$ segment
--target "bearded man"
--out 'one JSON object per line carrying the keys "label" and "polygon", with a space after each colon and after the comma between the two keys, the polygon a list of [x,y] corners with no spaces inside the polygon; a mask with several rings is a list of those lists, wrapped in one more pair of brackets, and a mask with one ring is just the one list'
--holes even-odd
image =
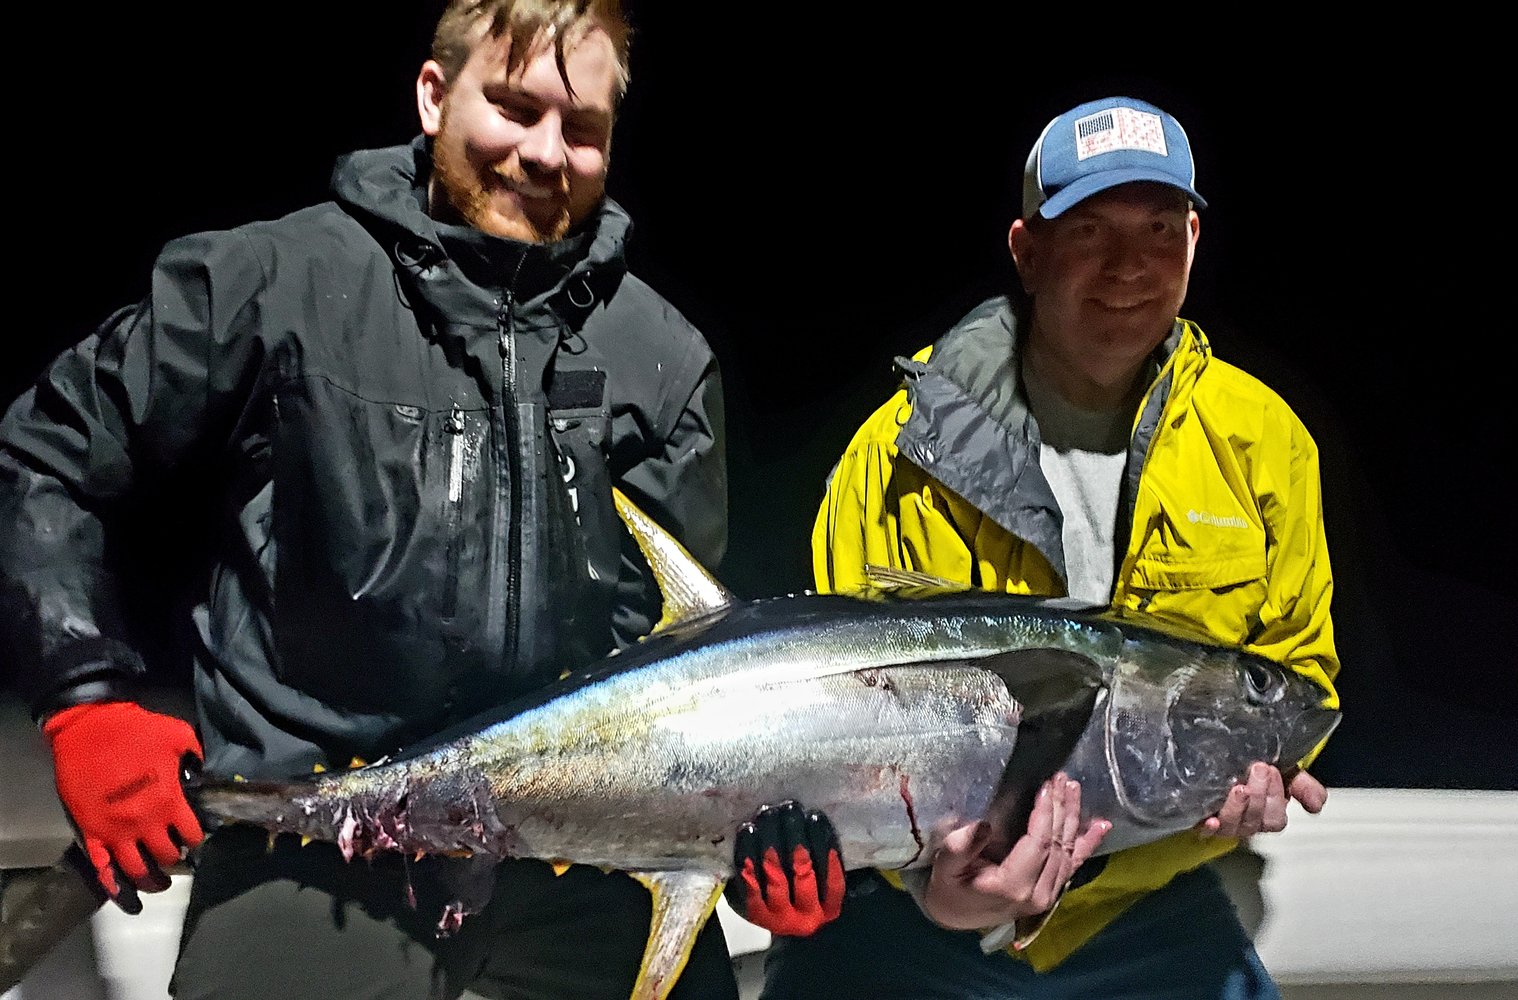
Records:
{"label": "bearded man", "polygon": [[[345,861],[335,847],[225,827],[205,837],[178,784],[184,753],[218,774],[279,778],[381,757],[532,690],[651,630],[659,598],[612,505],[613,486],[632,497],[709,567],[726,546],[726,482],[720,372],[708,344],[671,304],[626,269],[629,217],[604,193],[615,114],[628,82],[629,25],[616,0],[452,0],[415,85],[422,133],[408,145],[351,153],[334,170],[331,200],[276,219],[172,240],[160,252],[147,295],[53,361],[0,424],[0,596],[21,688],[49,740],[60,797],[108,894],[166,889],[164,870],[197,846],[197,865],[172,988],[179,998],[459,997],[466,989],[491,996],[626,999],[637,973],[651,913],[649,892],[622,874],[524,861],[482,866],[452,859]],[[144,707],[145,661],[123,597],[138,580],[111,556],[147,488],[170,475],[201,495],[216,523],[193,613],[195,717],[188,722]],[[709,921],[673,996],[737,997],[718,921]],[[455,933],[439,937],[436,918],[450,904],[472,911]]]}

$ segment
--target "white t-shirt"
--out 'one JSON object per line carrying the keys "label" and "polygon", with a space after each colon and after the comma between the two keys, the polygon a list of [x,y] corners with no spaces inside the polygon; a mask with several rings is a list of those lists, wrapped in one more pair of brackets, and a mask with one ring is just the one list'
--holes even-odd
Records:
{"label": "white t-shirt", "polygon": [[1063,540],[1068,596],[1103,606],[1111,601],[1114,578],[1114,539],[1120,491],[1136,406],[1144,387],[1142,379],[1119,407],[1111,410],[1087,410],[1071,404],[1026,365],[1022,371],[1025,389],[1042,438],[1039,462],[1063,513]]}

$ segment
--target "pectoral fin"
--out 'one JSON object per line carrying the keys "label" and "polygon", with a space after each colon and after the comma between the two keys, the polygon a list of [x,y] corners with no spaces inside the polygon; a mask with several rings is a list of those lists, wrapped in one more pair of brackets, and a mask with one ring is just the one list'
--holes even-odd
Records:
{"label": "pectoral fin", "polygon": [[662,1000],[669,994],[688,960],[697,936],[714,910],[725,880],[710,874],[687,872],[635,873],[631,875],[650,889],[654,900],[648,940],[639,972],[630,1000]]}
{"label": "pectoral fin", "polygon": [[1000,676],[1022,710],[1013,754],[1006,766],[989,814],[1012,842],[1026,830],[1039,786],[1068,759],[1105,697],[1099,666],[1087,657],[1064,650],[1036,648],[994,655],[980,663]]}

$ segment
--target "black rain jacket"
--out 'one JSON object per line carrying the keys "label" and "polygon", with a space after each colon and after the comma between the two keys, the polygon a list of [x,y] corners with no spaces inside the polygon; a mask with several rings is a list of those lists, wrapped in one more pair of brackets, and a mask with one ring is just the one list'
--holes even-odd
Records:
{"label": "black rain jacket", "polygon": [[424,212],[430,144],[420,137],[407,146],[358,152],[338,160],[331,201],[277,219],[171,241],[155,262],[149,295],[56,359],[0,422],[0,608],[19,688],[36,712],[83,701],[130,697],[145,668],[122,601],[135,569],[113,558],[112,535],[131,530],[132,497],[171,479],[205,500],[212,537],[193,619],[194,693],[211,770],[272,777],[378,757],[541,685],[652,628],[659,597],[610,500],[615,483],[714,568],[726,544],[726,494],[720,373],[707,343],[674,307],[625,269],[629,217],[611,200],[562,242],[530,245],[435,221]]}

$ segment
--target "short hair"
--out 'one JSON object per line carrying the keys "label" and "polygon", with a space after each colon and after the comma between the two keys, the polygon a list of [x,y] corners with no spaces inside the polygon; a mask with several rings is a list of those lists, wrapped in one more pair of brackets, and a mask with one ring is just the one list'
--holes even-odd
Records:
{"label": "short hair", "polygon": [[509,35],[508,72],[517,69],[546,37],[551,38],[557,67],[568,91],[573,94],[565,62],[565,52],[593,28],[601,28],[611,40],[617,60],[617,100],[625,94],[630,77],[629,54],[632,30],[619,0],[450,0],[436,27],[431,48],[431,58],[439,63],[451,81],[466,63],[478,39],[474,36],[478,25],[486,22],[488,35],[497,39]]}

